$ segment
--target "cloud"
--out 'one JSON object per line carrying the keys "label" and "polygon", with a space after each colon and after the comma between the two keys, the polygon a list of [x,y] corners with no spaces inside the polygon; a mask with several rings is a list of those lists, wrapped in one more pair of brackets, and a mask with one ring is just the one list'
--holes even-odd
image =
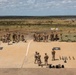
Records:
{"label": "cloud", "polygon": [[0,2],[6,2],[8,0],[0,0]]}
{"label": "cloud", "polygon": [[23,8],[21,9],[26,9],[31,10],[29,9],[38,10],[45,9],[58,8],[72,8],[74,6],[75,9],[76,5],[76,0],[0,0],[0,9],[3,8],[7,9],[5,8],[12,9],[18,9]]}

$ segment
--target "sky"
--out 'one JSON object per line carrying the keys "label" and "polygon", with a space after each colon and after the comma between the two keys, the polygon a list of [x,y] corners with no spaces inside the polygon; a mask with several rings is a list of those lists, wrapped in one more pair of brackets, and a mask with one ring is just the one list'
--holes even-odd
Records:
{"label": "sky", "polygon": [[57,15],[76,15],[76,0],[0,0],[0,16],[49,16],[54,15],[52,16]]}

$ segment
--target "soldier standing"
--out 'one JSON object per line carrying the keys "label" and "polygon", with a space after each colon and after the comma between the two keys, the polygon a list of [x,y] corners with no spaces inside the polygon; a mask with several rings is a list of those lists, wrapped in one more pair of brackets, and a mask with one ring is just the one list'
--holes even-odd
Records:
{"label": "soldier standing", "polygon": [[14,32],[12,36],[13,42],[14,44],[15,42],[15,36]]}
{"label": "soldier standing", "polygon": [[45,43],[47,39],[47,35],[45,33],[44,37],[44,41]]}
{"label": "soldier standing", "polygon": [[11,36],[10,38],[11,34],[9,34],[11,33],[7,34],[7,41],[9,46],[9,42],[11,41]]}
{"label": "soldier standing", "polygon": [[17,34],[15,32],[15,42],[17,42]]}
{"label": "soldier standing", "polygon": [[48,59],[49,57],[46,52],[44,58],[45,63],[46,67],[48,64]]}
{"label": "soldier standing", "polygon": [[12,36],[13,41],[14,43],[15,39],[14,32]]}
{"label": "soldier standing", "polygon": [[60,35],[61,37],[61,41],[62,39],[62,33]]}
{"label": "soldier standing", "polygon": [[58,34],[55,35],[55,39],[57,42],[58,38]]}
{"label": "soldier standing", "polygon": [[40,34],[38,35],[39,41],[40,43],[40,39],[41,35]]}
{"label": "soldier standing", "polygon": [[39,66],[41,66],[41,56],[38,52],[38,59],[37,57],[38,65]]}
{"label": "soldier standing", "polygon": [[49,36],[51,37],[51,41],[54,41],[54,34],[53,33]]}
{"label": "soldier standing", "polygon": [[2,38],[2,42],[5,43],[5,34]]}
{"label": "soldier standing", "polygon": [[22,35],[21,38],[22,41],[25,41],[24,35]]}
{"label": "soldier standing", "polygon": [[55,60],[55,52],[56,54],[55,50],[52,50],[52,60]]}
{"label": "soldier standing", "polygon": [[20,40],[20,34],[18,34],[18,43]]}
{"label": "soldier standing", "polygon": [[35,62],[35,65],[38,60],[38,53],[36,51],[34,57],[35,59],[34,64]]}
{"label": "soldier standing", "polygon": [[44,36],[45,36],[43,32],[42,37],[44,43],[45,39]]}
{"label": "soldier standing", "polygon": [[34,34],[33,37],[34,37],[34,41],[36,41],[36,34]]}
{"label": "soldier standing", "polygon": [[49,35],[47,33],[46,39],[47,37],[47,43],[48,41]]}
{"label": "soldier standing", "polygon": [[39,43],[40,34],[37,34],[37,40]]}

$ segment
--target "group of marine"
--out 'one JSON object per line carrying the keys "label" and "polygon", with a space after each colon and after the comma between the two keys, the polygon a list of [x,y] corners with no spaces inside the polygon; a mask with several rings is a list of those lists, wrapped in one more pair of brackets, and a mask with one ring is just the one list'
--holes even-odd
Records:
{"label": "group of marine", "polygon": [[13,43],[21,41],[25,41],[25,36],[22,34],[23,35],[15,33],[11,34],[12,33],[8,33],[6,34],[2,36],[1,36],[0,40],[4,43],[10,43],[8,42],[13,41]]}
{"label": "group of marine", "polygon": [[[23,41],[25,41],[26,43],[25,36],[24,34],[16,33],[8,33],[6,34],[2,36],[1,36],[0,40],[4,43],[9,43],[7,42],[13,41],[13,43]],[[48,42],[48,40],[52,41],[56,41],[60,39],[59,38],[58,34],[51,33],[50,35],[49,35],[45,33],[39,34],[40,33],[36,33],[33,35],[34,41],[40,42],[43,41],[44,42]]]}
{"label": "group of marine", "polygon": [[52,41],[56,41],[59,40],[59,36],[56,32],[56,34],[53,33],[49,34],[44,33],[40,34],[41,33],[36,33],[32,36],[34,37],[34,41],[41,42],[41,41],[46,42],[48,42],[48,40]]}
{"label": "group of marine", "polygon": [[[39,52],[36,51],[34,57],[35,58],[34,63],[37,64],[39,65],[37,66],[42,66],[41,56]],[[48,65],[48,61],[49,57],[47,53],[45,53],[44,58],[44,64],[47,66]],[[52,59],[54,62],[55,58],[55,54],[56,54],[55,50],[52,50],[51,55],[52,53]]]}

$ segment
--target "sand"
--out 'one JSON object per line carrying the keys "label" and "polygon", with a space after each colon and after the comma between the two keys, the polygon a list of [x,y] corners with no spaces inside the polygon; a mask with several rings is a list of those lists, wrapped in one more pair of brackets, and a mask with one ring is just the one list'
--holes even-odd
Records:
{"label": "sand", "polygon": [[[65,68],[76,68],[76,43],[68,42],[36,42],[29,40],[28,39],[27,43],[21,42],[10,45],[9,45],[6,43],[1,43],[0,47],[4,47],[2,48],[4,49],[0,50],[0,68],[42,68],[42,67],[40,67],[36,64],[34,64],[34,55],[35,51],[37,51],[41,54],[41,58],[43,65],[44,63],[44,53],[47,53],[49,56],[49,62],[47,63],[55,65],[59,64],[64,65],[65,65]],[[52,57],[51,52],[53,47],[59,47],[62,49],[60,50],[56,50],[56,59],[58,60],[52,61]],[[59,56],[60,57],[63,57],[61,56],[66,57],[68,58],[67,63],[64,63],[64,60],[60,60]],[[45,66],[43,66],[43,68],[45,68],[47,67]],[[72,58],[73,56],[75,59],[75,60]],[[70,59],[69,57],[70,55]]]}

